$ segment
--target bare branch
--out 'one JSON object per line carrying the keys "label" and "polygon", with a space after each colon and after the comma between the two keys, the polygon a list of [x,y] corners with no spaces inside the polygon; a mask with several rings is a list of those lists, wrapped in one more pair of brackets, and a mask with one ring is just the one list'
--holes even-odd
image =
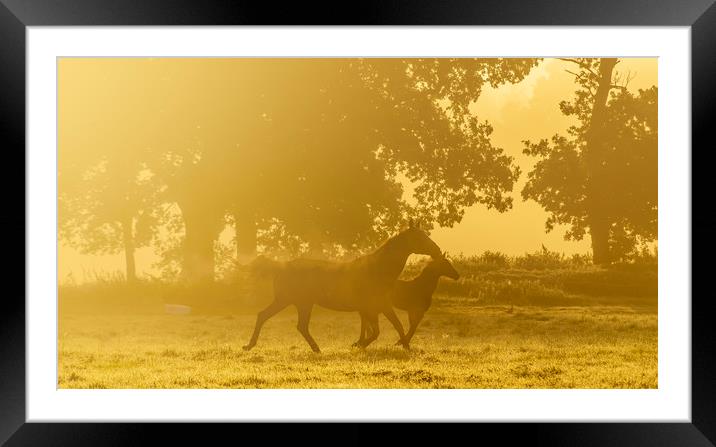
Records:
{"label": "bare branch", "polygon": [[578,60],[573,58],[558,58],[556,59],[568,62],[571,62],[581,66],[582,65],[581,61]]}
{"label": "bare branch", "polygon": [[628,87],[629,82],[635,78],[636,76],[636,71],[633,76],[632,74],[631,76],[631,71],[629,71],[627,75],[627,78],[624,85],[626,87]]}
{"label": "bare branch", "polygon": [[584,61],[578,59],[572,58],[556,58],[563,61],[577,64],[579,67],[589,72],[595,79],[599,79],[599,75],[595,72],[593,70],[589,65],[589,64]]}
{"label": "bare branch", "polygon": [[622,72],[615,72],[612,83],[612,85],[610,85],[610,89],[619,89],[623,91],[626,91],[631,80],[635,79],[635,73],[633,76],[631,71],[629,70],[624,77]]}

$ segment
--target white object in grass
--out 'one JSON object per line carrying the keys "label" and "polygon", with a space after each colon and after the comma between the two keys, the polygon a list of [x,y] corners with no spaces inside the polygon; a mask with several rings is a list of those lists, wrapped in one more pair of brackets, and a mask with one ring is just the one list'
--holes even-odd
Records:
{"label": "white object in grass", "polygon": [[165,304],[165,312],[168,314],[173,314],[177,315],[186,314],[190,314],[191,312],[191,307],[185,305],[173,304]]}

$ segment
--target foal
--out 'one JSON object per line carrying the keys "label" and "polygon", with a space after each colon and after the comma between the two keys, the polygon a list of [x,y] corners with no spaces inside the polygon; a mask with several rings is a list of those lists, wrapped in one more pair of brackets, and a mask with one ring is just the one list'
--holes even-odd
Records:
{"label": "foal", "polygon": [[[432,259],[416,278],[408,281],[398,279],[389,294],[393,307],[407,311],[409,316],[410,327],[406,336],[397,342],[404,345],[402,346],[407,347],[424,315],[431,305],[432,301],[432,296],[437,286],[438,281],[441,276],[445,276],[455,280],[459,279],[459,274],[443,254],[442,257]],[[361,320],[361,335],[359,341],[354,345],[359,345],[365,336],[367,327],[365,321]]]}

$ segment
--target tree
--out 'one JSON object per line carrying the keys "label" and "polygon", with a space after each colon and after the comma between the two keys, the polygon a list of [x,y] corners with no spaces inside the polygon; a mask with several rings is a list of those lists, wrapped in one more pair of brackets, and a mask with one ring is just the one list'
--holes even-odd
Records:
{"label": "tree", "polygon": [[104,159],[72,180],[68,179],[69,173],[60,171],[60,185],[58,221],[60,238],[84,254],[112,254],[124,252],[127,282],[134,282],[136,278],[135,249],[149,244],[156,235],[158,224],[161,220],[161,211],[158,206],[161,188],[152,174],[141,166],[124,159]]}
{"label": "tree", "polygon": [[555,224],[569,224],[570,228],[565,235],[566,239],[582,239],[588,230],[591,236],[594,264],[603,264],[630,257],[640,243],[655,241],[657,234],[657,98],[657,86],[633,93],[626,88],[629,79],[613,71],[619,60],[612,58],[597,59],[565,59],[579,67],[575,77],[579,87],[573,100],[560,103],[561,113],[577,118],[579,124],[568,129],[567,136],[555,135],[550,141],[542,140],[537,143],[525,141],[525,153],[540,159],[530,173],[522,194],[524,200],[533,199],[542,205],[549,214],[546,224],[547,231],[551,231]]}
{"label": "tree", "polygon": [[[511,198],[505,197],[519,173],[511,158],[490,144],[491,127],[470,114],[469,105],[478,98],[483,84],[497,85],[521,80],[538,61],[531,59],[331,59],[284,63],[292,74],[290,82],[270,86],[261,97],[270,137],[258,143],[271,162],[251,166],[252,174],[235,176],[235,197],[244,197],[237,201],[235,222],[240,222],[241,209],[250,209],[248,214],[273,225],[279,220],[282,231],[267,232],[281,238],[287,232],[302,241],[312,256],[320,256],[337,247],[339,251],[358,252],[373,245],[395,230],[406,214],[418,215],[430,224],[451,225],[459,221],[465,208],[478,202],[505,212],[511,205]],[[403,198],[402,175],[415,184],[416,206],[410,206]],[[259,190],[272,199],[261,202],[260,211],[245,194]],[[262,229],[248,221],[244,228]],[[249,245],[257,239],[248,236]]]}
{"label": "tree", "polygon": [[128,75],[124,82],[136,82],[141,79],[141,72],[116,72],[117,64],[121,64],[121,60],[110,60],[98,65],[88,59],[62,59],[58,64],[58,208],[59,238],[84,254],[112,254],[124,252],[127,281],[136,280],[135,249],[148,245],[155,238],[164,214],[160,206],[166,186],[151,169],[140,149],[145,142],[143,137],[151,123],[141,119],[141,98],[125,94],[112,83],[113,77]]}
{"label": "tree", "polygon": [[[75,82],[68,130],[67,143],[87,151],[122,151],[146,164],[147,170],[166,188],[162,200],[178,204],[183,222],[183,275],[193,281],[212,280],[214,271],[213,246],[228,213],[236,230],[236,252],[250,256],[260,243],[328,255],[338,252],[359,252],[385,238],[410,213],[442,226],[460,221],[464,208],[478,202],[505,212],[512,203],[508,195],[519,172],[512,159],[490,144],[491,127],[470,114],[469,105],[479,97],[482,86],[520,81],[538,61],[530,59],[159,59],[93,61],[63,60],[60,69],[61,83]],[[415,184],[415,205],[404,200],[401,181],[404,176]]]}

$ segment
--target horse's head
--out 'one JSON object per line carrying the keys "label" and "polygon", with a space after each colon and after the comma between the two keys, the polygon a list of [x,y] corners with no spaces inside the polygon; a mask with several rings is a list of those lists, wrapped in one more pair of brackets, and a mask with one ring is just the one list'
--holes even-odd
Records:
{"label": "horse's head", "polygon": [[431,260],[431,263],[436,270],[441,276],[445,276],[454,280],[459,279],[460,275],[446,257],[447,253],[444,253],[441,258]]}
{"label": "horse's head", "polygon": [[440,249],[436,243],[430,239],[428,235],[420,228],[419,223],[414,222],[411,218],[408,228],[400,233],[399,236],[405,249],[411,253],[418,254],[428,255],[435,259],[441,258],[442,254]]}

